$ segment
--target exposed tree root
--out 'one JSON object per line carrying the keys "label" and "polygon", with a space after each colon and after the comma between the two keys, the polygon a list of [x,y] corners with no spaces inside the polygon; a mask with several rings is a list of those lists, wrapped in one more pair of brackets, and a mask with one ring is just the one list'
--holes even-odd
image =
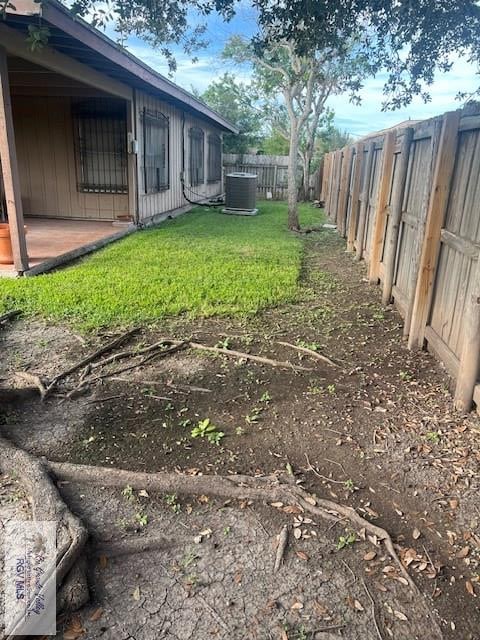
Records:
{"label": "exposed tree root", "polygon": [[[46,399],[54,390],[60,382],[78,371],[83,369],[75,387],[68,392],[66,397],[70,398],[85,391],[90,385],[105,379],[142,366],[154,358],[166,357],[180,350],[190,348],[219,354],[238,359],[243,359],[279,368],[286,368],[295,371],[312,371],[311,368],[248,353],[219,347],[205,345],[187,340],[176,340],[169,338],[164,338],[148,346],[117,352],[96,362],[97,358],[110,351],[136,333],[138,328],[123,334],[70,367],[56,375],[51,381],[44,380],[38,375],[26,372],[18,372],[14,374],[39,390],[42,401]],[[112,371],[107,370],[101,373],[93,373],[96,369],[101,369],[121,360],[129,358],[135,358],[142,355],[143,358],[123,368]],[[333,366],[337,366],[333,361],[313,351],[285,343],[280,343],[308,353]]]}
{"label": "exposed tree root", "polygon": [[296,345],[290,344],[292,343],[282,341],[278,341],[278,344],[285,346],[306,354],[316,359],[324,362],[333,367],[339,367],[336,363],[329,358],[311,349],[304,347]]}
{"label": "exposed tree root", "polygon": [[239,475],[225,476],[195,476],[167,473],[152,473],[134,472],[125,470],[64,463],[48,462],[49,467],[58,479],[69,481],[100,485],[106,487],[124,487],[128,485],[137,490],[157,491],[164,493],[175,493],[187,495],[205,494],[217,497],[259,500],[301,506],[304,511],[330,521],[336,521],[340,515],[347,519],[356,527],[364,530],[382,542],[403,576],[413,591],[418,592],[416,585],[400,561],[388,532],[364,519],[351,507],[341,505],[329,500],[313,496],[299,486],[280,483],[276,477],[255,477]]}
{"label": "exposed tree root", "polygon": [[[82,555],[87,538],[87,531],[80,520],[70,512],[61,498],[50,477],[47,463],[16,447],[4,438],[0,437],[0,468],[5,474],[18,476],[30,500],[34,520],[45,521],[57,521],[57,552],[55,574],[57,590],[63,586],[61,599],[65,605],[68,601],[70,607],[75,609],[85,603],[85,594],[87,590],[86,574],[78,563]],[[53,574],[45,577],[45,582],[47,586],[53,578]],[[21,635],[17,626],[11,636]],[[71,572],[75,566],[75,575]]]}

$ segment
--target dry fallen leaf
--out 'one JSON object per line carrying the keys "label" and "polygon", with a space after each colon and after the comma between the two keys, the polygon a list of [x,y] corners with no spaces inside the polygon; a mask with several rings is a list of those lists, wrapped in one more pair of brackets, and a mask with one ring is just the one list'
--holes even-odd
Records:
{"label": "dry fallen leaf", "polygon": [[413,539],[417,540],[421,535],[421,533],[419,529],[417,528],[416,527],[413,531],[412,535]]}
{"label": "dry fallen leaf", "polygon": [[314,506],[316,505],[316,499],[309,495],[308,496],[304,496],[306,497],[304,498],[306,502]]}
{"label": "dry fallen leaf", "polygon": [[461,550],[457,552],[456,557],[462,559],[462,558],[466,558],[468,556],[470,551],[470,547],[468,546],[466,546],[461,549]]}
{"label": "dry fallen leaf", "polygon": [[291,606],[291,610],[299,610],[303,609],[304,606],[302,602],[297,601]]}
{"label": "dry fallen leaf", "polygon": [[296,528],[293,530],[294,538],[298,540],[299,539],[302,537],[302,532],[300,528]]}
{"label": "dry fallen leaf", "polygon": [[396,610],[394,610],[394,614],[397,619],[404,621],[408,621],[408,619],[406,615],[400,611]]}
{"label": "dry fallen leaf", "polygon": [[450,509],[455,509],[457,508],[459,503],[458,499],[453,499],[449,500]]}
{"label": "dry fallen leaf", "polygon": [[92,621],[96,621],[100,619],[102,617],[103,613],[103,609],[100,607],[99,607],[90,615],[89,620]]}
{"label": "dry fallen leaf", "polygon": [[85,632],[80,619],[78,616],[74,616],[71,620],[64,632],[63,636],[64,640],[77,640],[77,638],[81,637]]}
{"label": "dry fallen leaf", "polygon": [[364,611],[364,607],[362,605],[359,600],[355,599],[354,602],[354,608],[359,611]]}
{"label": "dry fallen leaf", "polygon": [[275,508],[282,508],[284,506],[282,502],[273,502],[269,504]]}
{"label": "dry fallen leaf", "polygon": [[467,591],[470,595],[474,596],[476,595],[474,589],[472,582],[469,580],[467,580],[465,584],[466,589]]}
{"label": "dry fallen leaf", "polygon": [[148,498],[149,496],[148,492],[145,490],[140,490],[138,494],[139,496],[143,497]]}
{"label": "dry fallen leaf", "polygon": [[139,601],[140,599],[140,595],[141,595],[139,586],[137,586],[134,591],[133,590],[132,596],[135,601]]}
{"label": "dry fallen leaf", "polygon": [[103,555],[100,555],[99,558],[99,562],[100,568],[104,569],[106,568],[108,563],[108,559],[107,556]]}
{"label": "dry fallen leaf", "polygon": [[370,551],[364,554],[363,559],[366,561],[370,561],[374,559],[377,555],[378,554],[374,551]]}
{"label": "dry fallen leaf", "polygon": [[301,551],[295,551],[296,555],[301,559],[305,561],[308,561],[309,557],[305,552]]}

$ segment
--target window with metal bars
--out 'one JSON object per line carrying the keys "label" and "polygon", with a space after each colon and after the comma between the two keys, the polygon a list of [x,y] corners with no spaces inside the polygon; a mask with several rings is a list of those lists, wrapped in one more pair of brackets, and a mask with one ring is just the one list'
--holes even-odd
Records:
{"label": "window with metal bars", "polygon": [[204,133],[202,129],[194,127],[189,129],[190,149],[190,156],[189,160],[190,172],[190,182],[191,186],[203,184],[204,180]]}
{"label": "window with metal bars", "polygon": [[221,137],[215,134],[210,134],[208,138],[208,182],[216,182],[221,180],[222,173],[221,158]]}
{"label": "window with metal bars", "polygon": [[124,194],[128,192],[126,108],[125,102],[116,99],[102,98],[78,101],[72,105],[76,154],[77,180],[78,191],[90,193],[119,193]]}
{"label": "window with metal bars", "polygon": [[143,165],[144,191],[146,194],[157,193],[161,191],[169,189],[169,118],[159,112],[154,112],[144,109],[142,114],[143,126]]}

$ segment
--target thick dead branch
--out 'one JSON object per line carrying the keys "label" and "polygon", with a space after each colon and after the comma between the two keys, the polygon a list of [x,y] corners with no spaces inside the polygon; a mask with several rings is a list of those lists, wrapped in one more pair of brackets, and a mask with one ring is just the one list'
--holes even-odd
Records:
{"label": "thick dead branch", "polygon": [[418,589],[397,555],[388,532],[364,519],[351,507],[313,496],[299,486],[283,484],[273,477],[253,477],[241,475],[223,476],[191,476],[178,474],[133,472],[125,470],[64,463],[49,462],[49,467],[59,479],[90,484],[95,484],[106,487],[124,487],[128,485],[137,490],[157,491],[163,493],[175,493],[187,495],[205,494],[213,496],[274,502],[278,501],[292,505],[300,505],[306,512],[330,521],[337,521],[339,516],[343,516],[355,526],[366,531],[381,541],[412,589],[418,594]]}
{"label": "thick dead branch", "polygon": [[69,376],[79,370],[86,367],[101,355],[110,351],[126,340],[139,331],[139,328],[134,328],[118,337],[84,358],[72,366],[56,375],[50,382],[46,388],[46,393],[45,397],[47,397],[61,380]]}
{"label": "thick dead branch", "polygon": [[334,367],[338,367],[338,365],[329,358],[311,349],[286,342],[282,341],[278,341],[278,344],[294,349],[300,352],[305,353],[316,359],[324,362]]}
{"label": "thick dead branch", "polygon": [[[63,584],[67,584],[67,579],[73,567],[75,567],[83,551],[87,538],[87,532],[81,521],[69,511],[59,494],[50,477],[47,464],[15,446],[4,438],[0,437],[0,468],[5,474],[18,476],[31,502],[33,519],[38,520],[57,521],[57,552],[55,573],[45,576],[45,590],[55,575],[58,590]],[[76,576],[69,580],[70,605],[77,608],[84,603],[84,592],[87,584],[84,571],[77,570]],[[15,628],[11,636],[20,635],[21,628]],[[75,593],[81,598],[75,600]]]}
{"label": "thick dead branch", "polygon": [[241,359],[245,359],[280,368],[287,368],[302,371],[311,371],[312,369],[298,365],[295,365],[289,362],[280,361],[260,356],[257,356],[246,353],[224,348],[208,346],[190,341],[189,346],[195,349],[208,351],[225,355]]}
{"label": "thick dead branch", "polygon": [[279,535],[278,544],[276,554],[275,562],[273,571],[276,573],[278,572],[283,561],[284,556],[288,541],[288,525],[284,525]]}

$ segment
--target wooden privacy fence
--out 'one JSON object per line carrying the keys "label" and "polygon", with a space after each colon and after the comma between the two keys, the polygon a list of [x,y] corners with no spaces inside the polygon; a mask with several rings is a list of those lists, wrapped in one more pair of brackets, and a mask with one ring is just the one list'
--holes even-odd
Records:
{"label": "wooden privacy fence", "polygon": [[278,200],[286,199],[287,195],[287,182],[288,156],[276,156],[245,154],[223,154],[223,158],[224,174],[235,172],[245,172],[257,174],[257,194],[259,198],[264,199],[268,197]]}
{"label": "wooden privacy fence", "polygon": [[326,155],[322,185],[322,196],[327,214],[337,225],[338,231],[347,241],[347,250],[367,262],[369,281],[381,284],[383,304],[393,301],[404,319],[404,333],[411,349],[427,346],[444,365],[456,382],[455,407],[462,411],[470,410],[474,402],[480,411],[480,104],[473,103],[460,110],[420,122],[407,122],[394,128],[367,137],[352,145]]}

